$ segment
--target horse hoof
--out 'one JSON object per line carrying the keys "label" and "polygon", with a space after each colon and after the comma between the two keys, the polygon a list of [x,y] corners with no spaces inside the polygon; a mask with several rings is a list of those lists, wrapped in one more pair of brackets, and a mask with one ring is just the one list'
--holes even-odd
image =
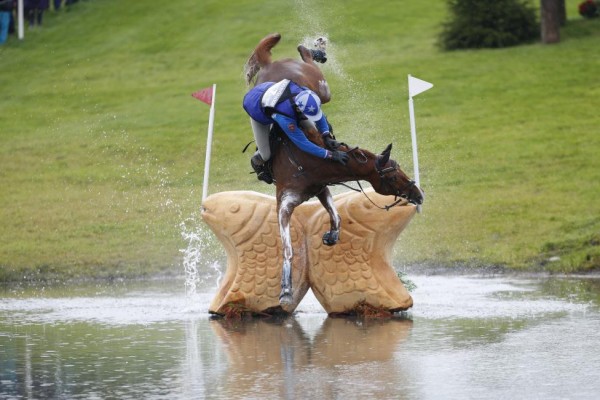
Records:
{"label": "horse hoof", "polygon": [[292,292],[290,288],[286,288],[282,289],[279,297],[279,301],[281,305],[291,305],[293,300],[292,296]]}
{"label": "horse hoof", "polygon": [[283,295],[285,296],[280,296],[279,303],[280,301],[280,305],[291,305],[293,301],[293,300],[291,295]]}
{"label": "horse hoof", "polygon": [[327,245],[328,246],[332,246],[336,244],[338,242],[339,238],[339,231],[327,231],[323,236],[323,244]]}

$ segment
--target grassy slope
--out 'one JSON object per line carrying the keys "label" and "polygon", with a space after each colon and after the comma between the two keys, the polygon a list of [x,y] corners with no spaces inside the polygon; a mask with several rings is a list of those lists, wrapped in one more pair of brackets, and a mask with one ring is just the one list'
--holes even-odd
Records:
{"label": "grassy slope", "polygon": [[28,31],[22,44],[13,39],[0,50],[0,155],[0,244],[0,277],[16,278],[37,270],[45,274],[102,275],[152,273],[161,270],[180,271],[181,225],[201,227],[198,216],[208,108],[190,97],[190,92],[217,82],[218,91],[210,191],[249,189],[271,192],[248,174],[248,155],[239,152],[252,135],[240,104],[243,93],[242,66],[250,51],[267,32],[280,31],[284,39],[275,51],[275,57],[296,56],[296,43],[323,33],[331,38],[330,61],[324,67],[335,97],[326,109],[340,139],[377,151],[393,140],[395,157],[411,172],[406,80],[408,73],[434,83],[435,88],[415,99],[423,186],[427,194],[427,203],[400,239],[397,257],[404,262],[470,262],[530,266],[555,253],[563,257],[547,267],[567,270],[599,266],[600,203],[596,200],[600,175],[598,97],[600,59],[594,55],[600,35],[600,21],[582,21],[576,14],[576,1],[567,1],[570,20],[559,45],[545,46],[535,44],[507,49],[441,53],[435,46],[436,34],[446,12],[443,0],[423,2],[227,1],[176,0],[156,6],[150,1],[95,0],[79,3],[72,11],[47,15],[43,29]]}

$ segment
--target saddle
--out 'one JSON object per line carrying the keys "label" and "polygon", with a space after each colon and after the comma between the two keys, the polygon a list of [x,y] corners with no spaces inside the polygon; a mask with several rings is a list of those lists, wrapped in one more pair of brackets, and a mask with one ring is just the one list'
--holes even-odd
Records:
{"label": "saddle", "polygon": [[271,182],[266,183],[276,183],[274,177],[273,166],[273,162],[276,156],[277,145],[278,147],[284,138],[284,134],[280,127],[276,124],[272,124],[269,134],[269,141],[271,156],[269,160],[265,161],[262,167],[265,174],[270,178]]}
{"label": "saddle", "polygon": [[[258,156],[260,158],[260,162],[254,158],[257,157],[258,151],[251,159],[251,165],[259,180],[266,182],[268,184],[277,183],[274,178],[273,163],[276,157],[278,146],[286,144],[289,139],[277,124],[272,124],[269,134],[269,143],[271,155],[270,160],[264,161]],[[294,156],[288,151],[288,156],[290,161],[298,170],[296,176],[302,174],[304,170],[303,165],[298,164]],[[326,148],[330,150],[336,150],[342,143],[336,141],[332,133],[333,141],[326,141]],[[304,123],[313,124],[309,120],[305,119],[301,122],[301,128],[305,129],[309,127],[303,125]],[[252,141],[242,150],[245,152]],[[329,124],[330,132],[333,132],[333,127]]]}

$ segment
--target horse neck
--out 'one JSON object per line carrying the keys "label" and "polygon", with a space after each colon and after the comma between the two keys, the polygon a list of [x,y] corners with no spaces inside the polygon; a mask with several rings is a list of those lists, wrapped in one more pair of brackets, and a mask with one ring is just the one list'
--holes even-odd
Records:
{"label": "horse neck", "polygon": [[352,174],[358,179],[367,181],[374,186],[378,183],[378,177],[376,164],[378,156],[366,150],[356,148],[350,151],[349,150],[350,161],[347,169],[352,171]]}
{"label": "horse neck", "polygon": [[338,183],[359,180],[368,181],[374,187],[379,184],[379,179],[376,167],[377,155],[374,154],[366,150],[356,148],[347,150],[350,158],[346,166],[328,161],[324,161],[329,164],[328,167],[323,168],[332,172],[328,174],[330,179],[331,183]]}
{"label": "horse neck", "polygon": [[[380,185],[376,164],[378,156],[366,150],[355,148],[343,147],[339,149],[349,152],[349,161],[346,166],[330,160],[323,160],[315,159],[297,148],[277,126],[273,133],[282,139],[277,141],[274,149],[275,177],[282,185],[284,181],[286,186],[303,186],[320,187],[324,185],[361,180],[368,181],[374,188]],[[301,170],[306,172],[311,176],[308,180],[292,178],[303,174]]]}

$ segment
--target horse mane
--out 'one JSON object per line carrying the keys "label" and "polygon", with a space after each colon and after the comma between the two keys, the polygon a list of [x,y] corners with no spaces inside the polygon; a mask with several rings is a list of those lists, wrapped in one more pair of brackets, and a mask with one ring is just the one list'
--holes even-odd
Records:
{"label": "horse mane", "polygon": [[[347,167],[330,160],[320,159],[315,159],[307,160],[308,154],[299,149],[277,124],[272,125],[270,135],[270,140],[271,150],[273,155],[268,162],[268,167],[274,177],[276,173],[274,166],[276,159],[282,156],[286,159],[288,159],[295,169],[299,167],[306,170],[335,171],[349,171]],[[346,143],[340,142],[339,150],[346,152],[352,157],[357,164],[371,165],[369,171],[375,172],[377,168],[382,167],[381,161],[385,158],[381,155],[358,146],[353,146]],[[310,141],[320,147],[327,148],[324,143],[321,135],[314,126],[304,125],[301,128]],[[357,174],[352,181],[358,178],[368,180],[364,174]],[[397,163],[390,158],[391,166],[396,167]],[[384,162],[388,161],[389,153]],[[332,182],[325,184],[335,184]]]}
{"label": "horse mane", "polygon": [[281,34],[277,33],[272,33],[263,38],[256,47],[244,65],[244,72],[246,84],[249,86],[254,83],[257,74],[261,67],[271,64],[272,61],[271,56],[271,49],[277,45],[281,38]]}

